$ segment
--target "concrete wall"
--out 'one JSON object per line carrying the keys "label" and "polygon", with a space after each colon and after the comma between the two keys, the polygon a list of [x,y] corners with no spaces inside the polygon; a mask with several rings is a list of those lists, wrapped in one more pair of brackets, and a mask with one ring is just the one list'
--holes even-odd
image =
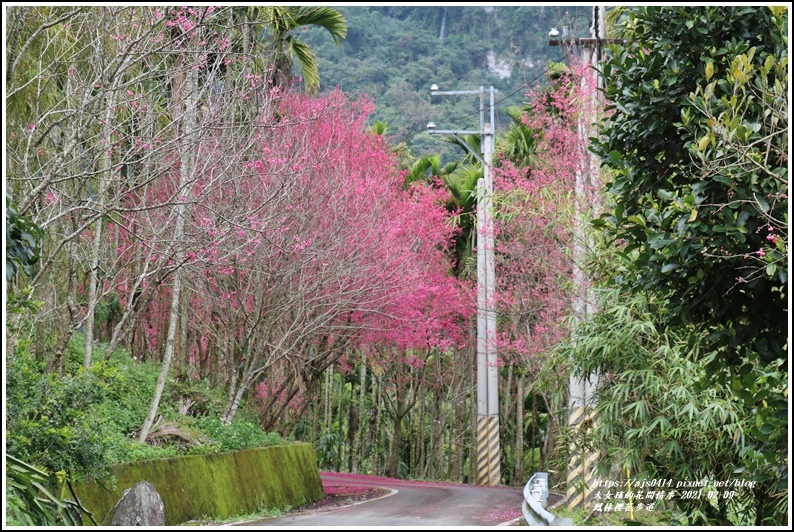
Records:
{"label": "concrete wall", "polygon": [[199,456],[185,456],[113,466],[116,478],[115,486],[93,482],[75,485],[77,496],[93,514],[98,524],[109,524],[113,509],[123,492],[139,481],[146,480],[154,485],[164,502],[166,525],[175,525],[203,517],[221,519],[265,509],[296,507],[320,500],[324,495],[313,448],[310,444],[294,444]]}

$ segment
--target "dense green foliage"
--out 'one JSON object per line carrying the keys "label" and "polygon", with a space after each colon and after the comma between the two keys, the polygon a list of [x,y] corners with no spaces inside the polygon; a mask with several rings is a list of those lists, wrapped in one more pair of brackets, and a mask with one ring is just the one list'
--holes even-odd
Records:
{"label": "dense green foliage", "polygon": [[6,448],[11,454],[22,457],[50,471],[80,471],[93,476],[106,465],[106,450],[109,444],[110,432],[116,428],[116,422],[92,416],[89,407],[114,398],[115,392],[125,393],[123,387],[112,384],[120,381],[121,376],[117,369],[108,367],[103,364],[93,367],[91,371],[81,371],[61,378],[56,375],[44,373],[33,359],[19,354],[7,369],[7,417]]}
{"label": "dense green foliage", "polygon": [[697,323],[720,352],[716,364],[741,365],[743,357],[760,355],[766,362],[786,356],[788,305],[786,285],[788,164],[787,157],[787,13],[764,7],[676,7],[670,8],[648,7],[627,11],[619,27],[629,44],[613,49],[603,68],[611,116],[603,123],[602,136],[593,146],[614,174],[608,188],[613,208],[599,221],[613,240],[625,242],[624,253],[633,255],[633,264],[623,280],[638,289],[668,294],[673,306],[670,318],[672,324]]}
{"label": "dense green foliage", "polygon": [[[138,443],[134,436],[146,414],[147,401],[153,392],[159,369],[158,363],[133,361],[121,351],[107,362],[96,362],[86,371],[80,363],[83,348],[74,340],[70,348],[66,375],[60,376],[49,372],[24,350],[18,348],[14,359],[6,369],[6,452],[36,466],[43,477],[37,481],[44,489],[55,490],[55,477],[47,475],[54,471],[59,478],[104,478],[109,474],[109,465],[186,454],[202,454],[281,444],[285,441],[275,434],[264,433],[246,412],[229,425],[220,423],[218,412],[223,403],[216,391],[208,390],[200,383],[174,383],[163,402],[160,420],[155,424],[147,445]],[[27,513],[35,520],[45,519],[46,515],[31,510]],[[19,510],[15,519],[22,519],[23,511]],[[21,503],[14,508],[25,508]]]}
{"label": "dense green foliage", "polygon": [[7,369],[7,449],[52,471],[65,470],[88,476],[99,476],[108,464],[194,452],[228,451],[284,443],[275,435],[262,432],[247,413],[231,425],[223,425],[217,417],[223,398],[218,396],[219,390],[208,390],[204,384],[172,381],[173,385],[165,398],[161,413],[164,419],[183,430],[152,437],[161,448],[140,445],[129,438],[139,427],[145,415],[146,401],[152,393],[159,369],[156,363],[134,361],[121,351],[108,362],[97,362],[87,371],[80,364],[81,348],[77,340],[69,347],[72,371],[61,377],[46,373],[39,363],[25,353],[18,353]]}
{"label": "dense green foliage", "polygon": [[[597,405],[597,422],[591,433],[590,447],[602,451],[600,466],[602,476],[614,471],[624,480],[629,470],[632,482],[659,479],[707,481],[701,497],[681,497],[686,488],[676,489],[676,508],[685,524],[779,524],[785,520],[785,508],[775,507],[781,503],[779,482],[784,476],[771,464],[765,464],[766,479],[762,479],[750,464],[756,459],[752,451],[757,442],[757,416],[753,408],[738,397],[734,387],[709,381],[705,362],[693,359],[691,349],[693,329],[667,329],[663,323],[669,311],[668,302],[642,293],[633,296],[616,290],[605,290],[600,294],[599,305],[604,310],[579,327],[565,355],[571,356],[575,373],[587,376],[598,369],[603,374]],[[779,400],[785,386],[786,374],[778,363],[761,368],[749,368],[741,386],[750,393],[761,388]],[[723,488],[714,483],[727,481],[741,487]],[[720,492],[716,499],[705,496],[709,492]],[[764,378],[755,380],[751,371]]]}
{"label": "dense green foliage", "polygon": [[198,429],[213,441],[219,451],[230,451],[261,447],[280,444],[284,442],[276,433],[264,433],[257,423],[240,418],[236,418],[228,425],[224,425],[219,418],[212,416],[202,416],[196,423]]}
{"label": "dense green foliage", "polygon": [[579,327],[567,355],[574,357],[577,374],[600,372],[604,380],[598,398],[599,421],[590,444],[604,451],[604,469],[654,478],[744,482],[733,499],[677,500],[687,524],[783,524],[787,517],[788,393],[787,383],[788,275],[788,104],[787,11],[783,8],[753,7],[638,7],[624,10],[616,27],[629,44],[612,48],[603,67],[608,115],[592,147],[607,167],[606,213],[592,223],[606,239],[594,271],[611,288],[594,318]]}

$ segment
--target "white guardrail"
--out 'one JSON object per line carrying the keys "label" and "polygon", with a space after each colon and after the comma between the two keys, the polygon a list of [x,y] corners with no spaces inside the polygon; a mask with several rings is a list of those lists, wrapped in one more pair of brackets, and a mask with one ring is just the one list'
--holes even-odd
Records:
{"label": "white guardrail", "polygon": [[544,472],[536,472],[524,487],[524,500],[522,504],[522,512],[526,521],[529,526],[573,526],[572,518],[558,518],[551,514],[546,508],[548,496],[548,473]]}

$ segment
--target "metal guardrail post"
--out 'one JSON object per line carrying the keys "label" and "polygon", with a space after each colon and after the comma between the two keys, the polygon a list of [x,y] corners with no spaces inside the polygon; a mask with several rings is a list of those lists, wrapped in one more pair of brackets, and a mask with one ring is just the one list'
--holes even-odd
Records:
{"label": "metal guardrail post", "polygon": [[522,504],[522,512],[526,521],[529,526],[573,526],[573,521],[569,518],[557,518],[545,509],[548,498],[548,473],[544,472],[536,472],[524,487],[524,500]]}

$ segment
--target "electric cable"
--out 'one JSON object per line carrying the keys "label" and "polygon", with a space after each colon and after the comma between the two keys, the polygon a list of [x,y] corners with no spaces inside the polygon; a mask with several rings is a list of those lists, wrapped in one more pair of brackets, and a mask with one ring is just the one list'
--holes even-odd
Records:
{"label": "electric cable", "polygon": [[[506,96],[494,102],[494,108],[500,103],[510,98],[519,92],[526,89],[533,83],[546,74],[547,70],[545,69],[531,80],[522,84],[519,88]],[[424,132],[427,130],[417,130],[402,142],[408,144],[419,134]],[[449,119],[452,122],[466,118],[479,114],[479,108],[476,112]],[[565,58],[563,56],[551,62],[560,62]],[[485,110],[490,110],[490,104],[485,107]],[[498,119],[498,112],[497,114],[497,121]]]}
{"label": "electric cable", "polygon": [[[499,100],[494,102],[494,108],[500,103],[510,98],[522,90],[527,90],[532,82],[533,83],[546,74],[547,69],[544,69],[541,73],[531,80],[522,84],[519,88]],[[454,122],[479,114],[480,110],[478,110],[472,113],[449,119],[450,122]],[[484,107],[484,111],[490,111],[490,104]],[[563,56],[552,62],[561,62],[564,58]]]}

